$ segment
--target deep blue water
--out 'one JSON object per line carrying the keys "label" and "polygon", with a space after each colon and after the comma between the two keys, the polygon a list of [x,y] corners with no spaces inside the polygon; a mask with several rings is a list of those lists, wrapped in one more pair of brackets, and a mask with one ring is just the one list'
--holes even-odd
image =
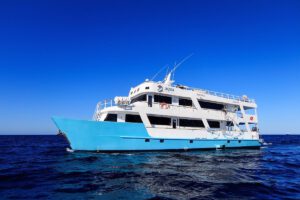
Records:
{"label": "deep blue water", "polygon": [[66,152],[67,145],[63,138],[56,136],[0,136],[0,199],[284,199],[300,199],[300,136],[280,136],[263,136],[266,142],[271,144],[259,150],[216,150],[210,151],[126,153],[113,154],[95,153],[84,153],[80,152],[72,153]]}

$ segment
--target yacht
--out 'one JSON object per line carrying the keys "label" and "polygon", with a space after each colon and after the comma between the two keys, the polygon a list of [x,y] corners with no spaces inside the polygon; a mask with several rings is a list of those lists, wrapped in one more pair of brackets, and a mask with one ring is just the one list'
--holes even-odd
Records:
{"label": "yacht", "polygon": [[166,76],[163,81],[151,81],[147,79],[142,83],[137,86],[130,89],[128,96],[105,100],[97,104],[92,120],[77,120],[58,117],[53,117],[52,119],[59,130],[59,134],[64,135],[69,142],[71,148],[75,151],[119,152],[122,151],[170,151],[239,148],[261,148],[261,143],[258,126],[257,105],[254,99],[250,99],[246,95],[238,96],[201,89],[192,88],[187,86],[175,84],[171,77],[176,70],[171,70]]}

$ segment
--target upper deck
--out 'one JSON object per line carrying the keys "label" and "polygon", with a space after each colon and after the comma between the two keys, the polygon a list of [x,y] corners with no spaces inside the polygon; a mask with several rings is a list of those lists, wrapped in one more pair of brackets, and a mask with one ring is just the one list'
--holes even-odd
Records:
{"label": "upper deck", "polygon": [[226,104],[238,105],[242,103],[244,106],[253,108],[257,107],[256,103],[254,99],[250,99],[245,96],[239,96],[228,94],[217,92],[202,89],[190,88],[185,86],[179,85],[174,86],[172,85],[166,85],[165,83],[161,82],[146,81],[141,84],[135,87],[130,90],[129,94],[130,100],[140,95],[150,93],[171,96],[175,96],[183,98],[196,98],[200,100],[205,100],[219,103]]}

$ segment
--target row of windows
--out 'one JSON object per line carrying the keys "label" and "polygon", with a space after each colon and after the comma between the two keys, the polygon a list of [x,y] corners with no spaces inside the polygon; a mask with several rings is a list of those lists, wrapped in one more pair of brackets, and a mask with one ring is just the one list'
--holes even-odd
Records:
{"label": "row of windows", "polygon": [[[203,128],[205,127],[203,121],[198,119],[179,119],[179,126],[184,127],[188,127]],[[166,117],[148,116],[148,118],[151,124],[156,125],[166,125],[170,126],[171,124],[171,118]],[[139,115],[127,114],[126,114],[125,118],[125,122],[138,123],[142,123],[142,120],[140,116]],[[108,114],[105,119],[104,121],[108,121],[117,122],[117,114]],[[208,120],[208,125],[209,123],[210,128],[220,128],[220,122],[218,121],[214,121]],[[227,122],[226,126],[233,126],[233,123],[231,122]]]}
{"label": "row of windows", "polygon": [[[164,139],[160,139],[160,143],[164,143]],[[150,142],[150,139],[145,139],[145,142]],[[194,140],[189,140],[189,143],[194,143]],[[227,143],[231,143],[231,140],[227,140]],[[238,139],[238,143],[241,143],[243,141],[239,140]]]}
{"label": "row of windows", "polygon": [[161,103],[173,104],[172,103],[172,98],[167,96],[155,95],[154,96],[154,102]]}
{"label": "row of windows", "polygon": [[[204,101],[198,100],[200,107],[206,109],[222,110],[224,109],[224,105],[222,104],[215,103]],[[159,103],[163,103],[172,104],[172,98],[168,96],[156,95],[154,95],[154,102]],[[192,107],[193,105],[193,103],[191,99],[179,98],[179,105]],[[137,102],[140,101],[146,101],[147,99],[147,95],[145,94],[132,99],[131,103]]]}
{"label": "row of windows", "polygon": [[[194,127],[203,128],[205,127],[203,122],[202,120],[194,119],[179,119],[179,126],[184,127]],[[148,116],[150,123],[154,125],[166,125],[170,126],[171,124],[171,118],[165,117]],[[176,121],[175,122],[176,124]]]}
{"label": "row of windows", "polygon": [[210,102],[202,101],[198,100],[199,103],[201,108],[210,109],[218,110],[222,110],[224,109],[224,105],[223,104],[219,104]]}
{"label": "row of windows", "polygon": [[[137,92],[139,92],[140,89],[139,88],[135,90],[130,92],[131,95]],[[145,89],[147,90],[151,87],[148,86],[146,86]]]}
{"label": "row of windows", "polygon": [[141,101],[146,101],[147,97],[146,93],[145,95],[142,95],[132,99],[131,102],[132,103],[138,102]]}
{"label": "row of windows", "polygon": [[[140,115],[126,114],[125,118],[125,122],[140,123],[142,123],[142,119],[141,119]],[[108,114],[107,115],[104,121],[118,122],[117,121],[117,114],[110,114],[112,113]]]}

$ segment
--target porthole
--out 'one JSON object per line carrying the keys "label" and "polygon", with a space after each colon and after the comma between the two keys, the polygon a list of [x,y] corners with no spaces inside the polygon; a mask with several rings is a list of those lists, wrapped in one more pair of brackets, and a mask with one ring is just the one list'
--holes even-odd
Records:
{"label": "porthole", "polygon": [[228,140],[227,143],[230,143],[230,140]]}
{"label": "porthole", "polygon": [[150,139],[145,139],[145,142],[150,142]]}
{"label": "porthole", "polygon": [[190,140],[189,143],[193,143],[193,140]]}
{"label": "porthole", "polygon": [[164,140],[162,139],[161,138],[160,143],[164,143]]}
{"label": "porthole", "polygon": [[240,143],[241,143],[241,140],[237,141]]}

